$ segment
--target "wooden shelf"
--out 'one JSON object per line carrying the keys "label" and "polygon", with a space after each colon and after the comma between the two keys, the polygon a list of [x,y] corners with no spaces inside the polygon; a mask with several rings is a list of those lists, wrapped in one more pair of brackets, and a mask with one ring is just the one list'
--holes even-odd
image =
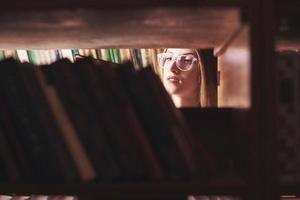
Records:
{"label": "wooden shelf", "polygon": [[120,10],[138,8],[163,7],[161,6],[174,7],[187,7],[185,6],[194,7],[204,6],[217,7],[245,7],[248,5],[248,1],[244,0],[190,0],[151,0],[153,1],[145,0],[136,0],[116,1],[94,0],[86,0],[84,1],[80,0],[75,2],[71,2],[67,0],[41,1],[36,0],[32,0],[21,2],[17,0],[6,1],[4,0],[0,0],[1,6],[0,10],[6,11],[9,10],[22,10],[26,9],[39,11],[37,10],[62,9],[71,9],[71,10],[79,8],[82,9],[91,9],[104,10],[108,9],[113,10],[117,9]]}
{"label": "wooden shelf", "polygon": [[281,51],[289,50],[296,51],[300,50],[300,34],[299,37],[281,38],[279,38],[276,43],[276,50]]}
{"label": "wooden shelf", "polygon": [[300,2],[296,0],[277,0],[273,1],[275,2],[275,10],[277,14],[286,14],[295,13],[299,13],[300,6]]}
{"label": "wooden shelf", "polygon": [[278,189],[279,195],[295,195],[299,196],[300,194],[300,188],[299,184],[296,184],[292,185],[282,185],[278,186]]}
{"label": "wooden shelf", "polygon": [[[21,11],[14,10],[0,11],[0,24],[1,28],[0,37],[0,49],[46,49],[69,48],[103,48],[107,47],[116,48],[152,48],[175,47],[208,48],[219,46],[234,32],[240,28],[239,8],[217,8],[198,6],[193,7],[149,6],[147,5],[142,8],[120,9],[120,7],[103,10],[88,8],[83,9],[79,6],[73,9],[58,9],[36,10],[24,9]],[[0,7],[2,8],[9,7],[9,1]]]}
{"label": "wooden shelf", "polygon": [[299,50],[300,48],[300,24],[297,19],[298,19],[299,12],[300,8],[300,2],[298,1],[294,1],[290,0],[286,1],[282,0],[278,1],[275,2],[275,12],[277,20],[277,31],[276,46],[276,50],[282,51],[285,50]]}
{"label": "wooden shelf", "polygon": [[0,193],[24,195],[33,194],[51,194],[56,195],[60,194],[69,195],[94,196],[99,198],[122,199],[129,199],[127,198],[136,199],[145,198],[153,199],[176,198],[185,197],[192,194],[207,194],[242,195],[248,192],[248,187],[245,181],[240,177],[228,177],[226,178],[221,178],[206,182],[199,182],[195,181],[189,182],[143,182],[121,183],[96,183],[64,184],[0,184]]}

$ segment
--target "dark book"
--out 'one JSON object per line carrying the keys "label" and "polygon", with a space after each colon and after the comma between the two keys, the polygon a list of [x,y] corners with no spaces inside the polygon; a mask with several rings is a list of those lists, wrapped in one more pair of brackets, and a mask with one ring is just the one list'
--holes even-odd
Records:
{"label": "dark book", "polygon": [[[106,62],[102,62],[103,67],[98,69],[101,76],[102,85],[105,85],[104,91],[105,89],[108,99],[108,101],[112,103],[111,109],[112,111],[113,117],[118,123],[120,127],[120,137],[126,137],[120,141],[124,144],[126,140],[131,146],[130,150],[127,148],[128,153],[135,159],[135,164],[131,163],[133,169],[139,169],[136,167],[140,166],[140,170],[146,172],[147,179],[157,180],[164,179],[163,171],[158,160],[155,155],[152,147],[149,142],[143,129],[140,123],[132,105],[129,100],[128,96],[125,89],[122,84],[120,79],[115,70],[116,67],[117,66]],[[136,159],[140,160],[138,165]],[[105,83],[111,83],[109,84],[103,84]]]}
{"label": "dark book", "polygon": [[18,140],[22,141],[23,150],[26,152],[27,158],[32,168],[32,179],[36,181],[57,181],[61,180],[61,175],[57,167],[55,157],[49,144],[49,142],[45,136],[43,128],[41,125],[40,120],[36,114],[34,106],[27,93],[17,67],[20,63],[11,59],[9,59],[0,63],[1,77],[1,89],[4,95],[5,101],[11,112],[14,123],[14,125],[17,129]]}
{"label": "dark book", "polygon": [[210,174],[216,171],[217,165],[216,161],[214,159],[200,142],[195,140],[192,135],[188,125],[180,112],[176,107],[173,102],[171,98],[165,89],[159,77],[155,74],[150,66],[138,71],[138,75],[141,76],[141,80],[143,81],[147,91],[153,98],[152,99],[160,113],[167,127],[169,136],[173,140],[176,145],[179,152],[182,160],[187,170],[189,177],[194,178],[206,178]]}
{"label": "dark book", "polygon": [[29,180],[29,177],[33,176],[32,175],[32,168],[27,158],[27,156],[24,150],[24,147],[22,143],[23,142],[18,139],[17,131],[16,127],[13,124],[12,114],[8,109],[8,107],[3,100],[4,96],[1,89],[0,90],[1,94],[3,94],[2,98],[0,98],[0,124],[2,127],[2,133],[8,143],[8,144],[12,151],[14,161],[16,162],[16,166],[18,171],[18,175],[21,181],[22,180]]}
{"label": "dark book", "polygon": [[[10,148],[9,143],[6,139],[5,137],[4,130],[0,120],[0,164],[3,169],[2,171],[4,172],[3,174],[7,179],[5,180],[12,182],[19,181],[20,179],[19,170],[18,172],[17,165],[13,156],[12,148]],[[0,176],[0,181],[1,179],[1,174]]]}
{"label": "dark book", "polygon": [[44,94],[46,97],[49,107],[53,113],[54,117],[59,129],[59,132],[64,140],[66,144],[67,148],[75,163],[75,165],[81,181],[90,181],[95,179],[96,174],[91,162],[87,155],[87,153],[82,144],[79,138],[76,130],[68,115],[55,87],[48,76],[52,73],[48,72],[49,66],[41,66],[35,70],[37,78]]}
{"label": "dark book", "polygon": [[162,166],[167,176],[171,179],[183,179],[188,177],[188,173],[186,169],[186,166],[182,159],[174,138],[171,137],[170,132],[166,123],[165,122],[166,119],[162,116],[160,111],[153,99],[155,97],[151,95],[148,91],[146,86],[141,76],[139,76],[130,63],[126,64],[118,67],[117,70],[119,74],[123,84],[138,115],[143,126],[147,133],[148,138],[159,160],[162,164]]}
{"label": "dark book", "polygon": [[18,66],[18,72],[24,84],[24,88],[26,92],[29,96],[34,106],[33,108],[37,115],[43,128],[45,136],[47,139],[55,157],[55,161],[57,168],[61,170],[61,173],[64,181],[70,182],[75,181],[80,179],[76,169],[74,161],[68,151],[64,140],[61,134],[53,115],[46,98],[37,78],[35,71],[37,67],[26,63]]}
{"label": "dark book", "polygon": [[117,160],[122,172],[122,179],[127,180],[142,180],[145,176],[145,167],[140,156],[138,150],[134,146],[128,133],[129,130],[124,127],[123,113],[119,111],[112,95],[110,86],[112,83],[107,81],[106,77],[108,72],[113,69],[110,62],[103,62],[98,65],[94,65],[92,60],[87,59],[76,62],[75,69],[77,66],[77,73],[83,75],[81,79],[86,91],[91,104],[95,109],[99,124],[102,124],[103,129],[107,139],[111,147],[112,153],[111,157],[115,157]]}
{"label": "dark book", "polygon": [[[139,153],[140,160],[142,160],[144,164],[145,169],[147,172],[147,178],[151,180],[160,180],[164,178],[164,173],[162,168],[147,137],[146,133],[142,126],[134,109],[131,103],[124,87],[114,68],[117,67],[114,65],[112,66],[103,68],[101,72],[102,76],[101,77],[102,81],[111,84],[106,84],[106,88],[108,96],[114,104],[113,109],[115,118],[118,119],[120,125],[126,136],[132,144],[132,151]],[[107,66],[112,65],[103,61],[103,65]]]}
{"label": "dark book", "polygon": [[92,164],[96,174],[96,178],[100,180],[109,180],[113,179],[111,171],[115,168],[111,161],[111,156],[109,153],[109,147],[107,142],[104,136],[103,130],[99,123],[96,119],[95,114],[93,108],[89,102],[88,96],[83,88],[80,83],[76,75],[74,65],[67,60],[60,60],[52,65],[49,69],[49,71],[52,75],[53,81],[58,93],[62,100],[64,106],[75,128],[78,132],[78,136],[83,145]]}

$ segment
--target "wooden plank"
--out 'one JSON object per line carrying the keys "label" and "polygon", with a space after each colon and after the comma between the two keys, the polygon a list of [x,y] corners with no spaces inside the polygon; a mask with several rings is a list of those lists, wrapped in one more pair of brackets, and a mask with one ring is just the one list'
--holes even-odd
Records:
{"label": "wooden plank", "polygon": [[220,75],[220,84],[218,88],[218,107],[224,107],[247,108],[251,108],[251,67],[250,58],[249,31],[249,27],[245,26],[232,40],[229,45],[223,53],[219,53],[218,60],[218,68]]}
{"label": "wooden plank", "polygon": [[190,7],[208,6],[217,7],[244,7],[248,5],[248,1],[244,0],[191,0],[137,0],[115,1],[97,0],[79,0],[75,1],[63,0],[41,1],[37,0],[32,0],[24,1],[12,0],[8,1],[4,0],[0,0],[1,5],[0,10],[6,11],[9,10],[33,10],[37,11],[41,10],[58,9],[77,9],[79,8],[104,10],[108,9],[112,10],[117,9],[121,10],[125,9],[140,8],[144,8],[165,6],[178,7],[178,8],[187,6]]}
{"label": "wooden plank", "polygon": [[155,48],[173,47],[210,48],[218,46],[235,30],[240,26],[239,17],[239,9],[225,8],[203,8],[199,7],[171,8],[160,8],[156,8],[123,10],[87,10],[81,9],[71,10],[23,11],[3,11],[0,15],[0,49],[45,49],[68,48],[103,48],[107,47],[116,48],[146,48],[150,47]]}
{"label": "wooden plank", "polygon": [[225,177],[217,179],[204,183],[195,181],[191,182],[142,182],[120,183],[93,183],[63,184],[0,184],[0,193],[8,194],[27,195],[33,194],[54,195],[76,195],[94,197],[109,199],[147,199],[182,198],[192,194],[203,194],[210,195],[208,194],[229,195],[244,195],[247,191],[247,185],[241,177]]}

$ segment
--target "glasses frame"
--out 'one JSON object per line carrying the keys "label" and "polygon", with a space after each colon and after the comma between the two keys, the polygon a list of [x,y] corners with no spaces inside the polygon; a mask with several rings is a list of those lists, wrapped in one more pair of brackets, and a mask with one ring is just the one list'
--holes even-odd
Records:
{"label": "glasses frame", "polygon": [[[179,70],[183,71],[187,71],[191,70],[195,62],[198,62],[197,56],[196,58],[192,53],[191,56],[193,57],[192,62],[187,69],[183,69],[178,63],[180,63],[177,61],[181,59],[177,59],[183,57],[181,56],[186,56],[187,54],[178,54],[180,55],[172,56],[172,60],[175,61],[176,66]],[[164,68],[163,64],[162,66],[162,61],[161,61],[164,55],[166,55],[165,51],[164,53],[159,53],[157,54],[158,64],[160,67]],[[191,54],[188,54],[188,56],[189,55]]]}

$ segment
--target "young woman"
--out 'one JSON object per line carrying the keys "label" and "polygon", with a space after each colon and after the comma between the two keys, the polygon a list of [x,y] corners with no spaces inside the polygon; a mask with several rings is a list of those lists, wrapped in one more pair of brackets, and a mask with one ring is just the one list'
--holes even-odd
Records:
{"label": "young woman", "polygon": [[202,107],[215,106],[211,99],[209,89],[210,84],[209,81],[209,77],[205,76],[208,74],[205,71],[203,62],[200,57],[201,53],[198,49],[181,49],[169,48],[165,49],[163,53],[158,54],[158,64],[163,68],[162,73],[163,84],[175,103],[176,107]]}

